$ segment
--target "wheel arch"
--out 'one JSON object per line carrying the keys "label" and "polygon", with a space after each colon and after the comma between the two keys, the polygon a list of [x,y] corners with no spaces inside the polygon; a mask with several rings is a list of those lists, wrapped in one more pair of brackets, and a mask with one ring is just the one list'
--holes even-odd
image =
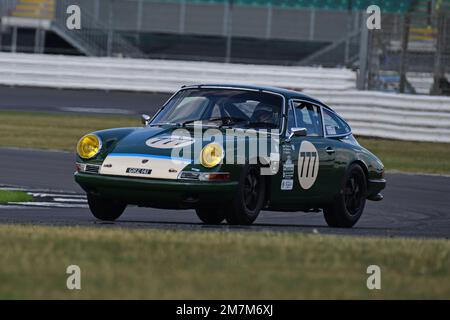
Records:
{"label": "wheel arch", "polygon": [[[264,204],[263,208],[267,206],[271,198],[271,194],[272,190],[271,189],[272,179],[272,175],[261,175],[265,182],[265,189]],[[251,159],[256,163],[247,165],[257,166],[261,171],[261,168],[265,167],[266,168],[269,163],[267,159],[264,157],[256,157]],[[244,166],[241,167],[244,168]]]}
{"label": "wheel arch", "polygon": [[363,161],[359,159],[356,159],[350,163],[347,169],[348,171],[348,169],[351,165],[355,164],[359,165],[362,169],[365,175],[366,181],[367,184],[369,180],[369,170],[367,166],[364,161]]}
{"label": "wheel arch", "polygon": [[[262,176],[265,181],[265,191],[264,204],[263,208],[267,206],[269,204],[271,197],[272,190],[271,186],[272,182],[272,175],[264,175]],[[264,167],[265,169],[269,168],[270,164],[270,160],[269,160],[265,157],[261,157],[258,159],[259,167],[260,169]]]}

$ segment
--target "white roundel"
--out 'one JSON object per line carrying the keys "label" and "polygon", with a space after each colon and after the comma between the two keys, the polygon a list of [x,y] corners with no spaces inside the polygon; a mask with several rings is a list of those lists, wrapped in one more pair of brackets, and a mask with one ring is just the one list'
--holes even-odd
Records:
{"label": "white roundel", "polygon": [[303,141],[300,147],[298,158],[298,177],[300,185],[303,189],[310,189],[314,184],[317,178],[319,170],[319,154],[317,150],[313,144],[308,141]]}
{"label": "white roundel", "polygon": [[173,135],[169,136],[161,136],[153,138],[150,139],[146,141],[146,145],[153,148],[166,149],[178,148],[182,148],[190,145],[194,143],[194,139],[190,137],[182,136],[178,136]]}

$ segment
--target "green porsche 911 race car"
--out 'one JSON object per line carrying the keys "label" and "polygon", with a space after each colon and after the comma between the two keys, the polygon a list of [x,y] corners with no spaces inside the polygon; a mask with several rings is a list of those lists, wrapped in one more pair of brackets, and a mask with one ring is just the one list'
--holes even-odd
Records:
{"label": "green porsche 911 race car", "polygon": [[278,88],[228,85],[199,85],[184,87],[171,97],[153,117],[142,115],[143,127],[110,129],[90,133],[81,138],[77,146],[76,181],[86,192],[90,209],[96,218],[109,221],[117,219],[128,205],[172,209],[195,209],[198,216],[204,223],[219,224],[225,220],[230,224],[252,224],[261,210],[286,211],[323,212],[327,224],[332,227],[352,227],[359,220],[367,200],[378,201],[384,199],[380,192],[385,188],[384,166],[376,156],[358,144],[348,124],[330,108],[318,100],[297,92]]}

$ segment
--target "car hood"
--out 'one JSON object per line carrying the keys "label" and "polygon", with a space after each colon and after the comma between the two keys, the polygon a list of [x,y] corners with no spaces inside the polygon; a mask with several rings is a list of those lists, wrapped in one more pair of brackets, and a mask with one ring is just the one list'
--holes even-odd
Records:
{"label": "car hood", "polygon": [[[183,128],[172,126],[162,126],[160,127],[130,128],[114,129],[95,132],[102,140],[105,149],[94,161],[100,165],[100,174],[111,175],[130,176],[148,178],[177,179],[177,174],[190,166],[197,165],[201,150],[206,144],[213,142],[219,142],[228,153],[229,141],[233,140],[237,164],[242,162],[238,159],[251,159],[246,151],[251,140],[257,139],[256,136],[240,135],[243,129],[237,129],[235,135],[225,134],[225,129],[221,130],[217,128],[202,128],[196,131],[193,127]],[[216,141],[212,134],[218,134],[221,141]],[[240,140],[245,140],[245,149],[238,149],[243,146]],[[215,129],[214,132],[204,132],[209,129]]]}
{"label": "car hood", "polygon": [[180,149],[198,143],[200,148],[209,143],[215,140],[209,135],[205,135],[205,131],[209,129],[213,129],[215,133],[220,133],[221,137],[220,142],[225,145],[231,140],[237,141],[242,140],[257,140],[256,136],[248,135],[238,135],[243,132],[242,129],[235,129],[235,135],[227,134],[224,129],[204,127],[199,131],[194,131],[194,127],[189,127],[183,128],[171,126],[167,127],[155,127],[137,128],[118,141],[112,152],[119,153],[153,154],[158,155],[170,155],[173,149]]}
{"label": "car hood", "polygon": [[146,128],[139,128],[133,131],[119,141],[116,144],[111,153],[144,154],[158,155],[170,157],[174,148],[179,149],[191,145],[197,140],[193,138],[193,134],[188,130],[175,127],[148,127]]}

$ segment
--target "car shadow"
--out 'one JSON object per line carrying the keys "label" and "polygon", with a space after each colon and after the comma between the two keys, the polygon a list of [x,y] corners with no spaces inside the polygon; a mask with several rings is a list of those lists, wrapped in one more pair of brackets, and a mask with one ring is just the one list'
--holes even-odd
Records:
{"label": "car shadow", "polygon": [[123,224],[127,225],[132,224],[154,226],[172,226],[189,227],[201,229],[222,230],[241,230],[252,231],[265,230],[270,231],[271,229],[284,230],[284,231],[291,230],[295,231],[296,229],[301,230],[310,230],[314,233],[314,230],[321,231],[348,231],[352,230],[369,231],[390,231],[399,230],[396,228],[365,226],[361,227],[357,226],[349,229],[341,228],[332,228],[325,225],[299,224],[288,224],[266,223],[255,223],[249,226],[237,225],[231,225],[224,223],[217,225],[206,224],[199,222],[166,221],[133,220],[120,220],[120,219],[114,222],[109,222],[94,220],[94,224],[105,225],[118,225]]}

